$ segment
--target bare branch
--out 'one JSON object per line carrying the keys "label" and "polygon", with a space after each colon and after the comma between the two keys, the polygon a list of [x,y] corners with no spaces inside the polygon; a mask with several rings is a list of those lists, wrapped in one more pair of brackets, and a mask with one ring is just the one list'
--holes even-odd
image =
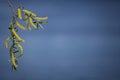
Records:
{"label": "bare branch", "polygon": [[15,17],[15,13],[14,8],[10,0],[7,1],[10,8],[13,16]]}

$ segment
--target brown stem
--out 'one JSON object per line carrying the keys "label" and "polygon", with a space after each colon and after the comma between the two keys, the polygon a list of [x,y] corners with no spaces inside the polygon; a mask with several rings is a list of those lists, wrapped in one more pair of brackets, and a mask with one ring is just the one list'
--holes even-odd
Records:
{"label": "brown stem", "polygon": [[9,6],[11,10],[13,17],[15,17],[15,13],[14,8],[10,0],[7,0]]}

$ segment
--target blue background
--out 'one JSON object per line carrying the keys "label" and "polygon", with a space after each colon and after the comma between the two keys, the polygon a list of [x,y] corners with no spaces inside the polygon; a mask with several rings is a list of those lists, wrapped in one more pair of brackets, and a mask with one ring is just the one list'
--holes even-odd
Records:
{"label": "blue background", "polygon": [[44,25],[44,30],[40,29],[39,30],[25,31],[18,31],[21,37],[27,41],[22,45],[24,49],[23,56],[19,61],[19,66],[17,71],[11,71],[11,64],[7,61],[11,58],[9,58],[9,49],[5,49],[4,40],[9,36],[9,32],[8,27],[11,20],[11,13],[6,0],[0,0],[0,80],[120,80],[120,0],[19,0],[19,2],[16,0],[12,0],[15,7],[18,7],[18,4],[23,4],[25,8],[34,12],[39,16],[43,17],[47,16],[49,17],[47,25]]}

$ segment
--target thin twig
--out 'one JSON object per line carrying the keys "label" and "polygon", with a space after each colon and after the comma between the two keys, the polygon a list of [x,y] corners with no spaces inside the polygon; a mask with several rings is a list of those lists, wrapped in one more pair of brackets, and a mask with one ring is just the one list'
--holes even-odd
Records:
{"label": "thin twig", "polygon": [[[15,11],[13,6],[10,0],[6,0],[8,1],[8,4],[12,13],[12,25],[14,25],[15,19]],[[16,36],[12,35],[12,42],[13,42],[12,47],[14,50],[15,46],[15,37]],[[15,28],[15,26],[11,26],[11,28]]]}
{"label": "thin twig", "polygon": [[11,10],[13,16],[15,17],[15,13],[14,8],[10,0],[7,0],[9,6]]}

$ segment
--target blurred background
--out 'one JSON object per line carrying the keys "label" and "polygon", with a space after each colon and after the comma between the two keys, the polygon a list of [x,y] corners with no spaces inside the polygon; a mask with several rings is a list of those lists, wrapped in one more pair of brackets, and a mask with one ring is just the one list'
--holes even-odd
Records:
{"label": "blurred background", "polygon": [[25,8],[34,12],[39,16],[42,17],[48,16],[49,17],[47,25],[44,25],[44,30],[40,29],[39,30],[25,31],[19,31],[19,35],[27,41],[23,44],[20,44],[24,47],[23,57],[17,61],[19,61],[19,66],[17,71],[11,71],[11,64],[8,60],[10,59],[9,54],[9,49],[6,49],[4,45],[4,40],[9,36],[10,36],[8,28],[9,24],[11,20],[11,12],[9,8],[6,0],[0,0],[0,80],[13,80],[17,79],[18,80],[120,80],[120,0],[25,0],[11,0],[15,7],[18,7],[18,4],[22,4]]}

